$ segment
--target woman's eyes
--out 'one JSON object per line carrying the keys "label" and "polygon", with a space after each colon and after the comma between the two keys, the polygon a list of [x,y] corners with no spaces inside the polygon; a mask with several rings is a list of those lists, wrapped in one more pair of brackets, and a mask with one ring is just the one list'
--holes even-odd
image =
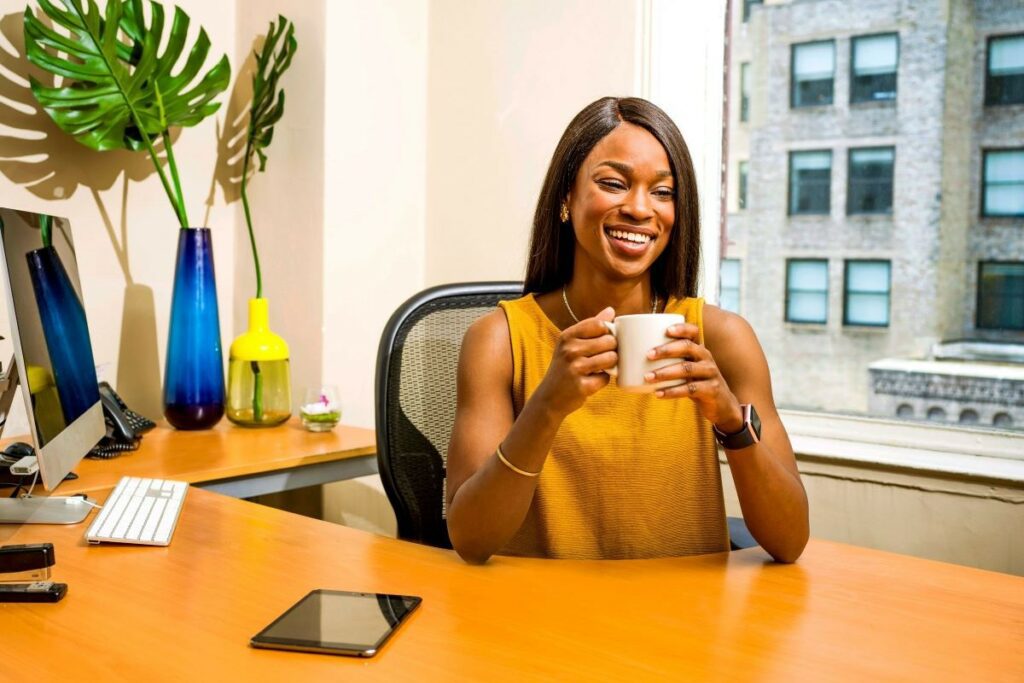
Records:
{"label": "woman's eyes", "polygon": [[598,184],[604,187],[621,190],[626,188],[626,184],[622,181],[615,179],[598,179]]}
{"label": "woman's eyes", "polygon": [[[601,186],[608,189],[618,191],[623,191],[628,189],[627,184],[622,180],[611,178],[599,179],[596,182]],[[666,200],[674,199],[675,193],[673,189],[668,187],[658,187],[653,190],[652,194],[659,199]]]}

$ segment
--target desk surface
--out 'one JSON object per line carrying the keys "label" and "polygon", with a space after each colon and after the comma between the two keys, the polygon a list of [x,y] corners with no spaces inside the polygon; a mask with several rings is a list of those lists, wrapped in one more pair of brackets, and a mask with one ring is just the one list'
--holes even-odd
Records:
{"label": "desk surface", "polygon": [[[555,561],[500,557],[481,567],[466,565],[451,552],[396,541],[191,488],[171,547],[88,546],[82,539],[85,527],[0,527],[2,543],[54,542],[56,550],[55,580],[69,583],[68,597],[54,605],[0,604],[5,671],[17,671],[21,680],[335,680],[358,676],[360,680],[637,680],[693,678],[903,680],[1024,680],[1024,578],[814,540],[796,566],[775,565],[758,549],[699,557],[640,561]],[[422,595],[424,604],[376,658],[369,660],[249,649],[247,640],[313,587]]]}
{"label": "desk surface", "polygon": [[162,424],[145,434],[140,449],[108,460],[83,460],[74,470],[79,476],[78,480],[65,481],[54,491],[54,495],[71,495],[77,493],[90,493],[112,488],[122,476],[150,477],[185,481],[194,484],[245,477],[348,459],[376,456],[375,430],[340,425],[330,432],[312,433],[302,428],[298,418],[294,417],[288,422],[275,428],[251,429],[237,427],[225,419],[212,429],[199,431],[179,431]]}

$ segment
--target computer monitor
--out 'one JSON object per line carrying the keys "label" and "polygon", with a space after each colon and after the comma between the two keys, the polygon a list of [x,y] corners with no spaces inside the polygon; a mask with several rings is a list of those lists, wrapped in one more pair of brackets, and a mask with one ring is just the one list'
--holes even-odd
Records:
{"label": "computer monitor", "polygon": [[[70,225],[67,219],[0,207],[1,283],[6,286],[10,336],[13,343],[13,360],[7,371],[7,388],[0,397],[0,418],[6,423],[16,384],[20,383],[42,486],[52,491],[106,433],[92,348],[87,324]],[[68,504],[67,499],[30,498],[0,498],[0,522],[70,523],[84,519],[90,506]]]}

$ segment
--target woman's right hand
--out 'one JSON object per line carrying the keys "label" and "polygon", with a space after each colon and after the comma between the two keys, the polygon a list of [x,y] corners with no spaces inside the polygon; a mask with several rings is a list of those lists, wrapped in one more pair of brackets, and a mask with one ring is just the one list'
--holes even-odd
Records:
{"label": "woman's right hand", "polygon": [[545,403],[548,409],[563,417],[580,408],[588,398],[608,384],[610,377],[605,371],[617,365],[617,341],[603,323],[614,321],[615,311],[609,306],[594,317],[585,319],[562,331],[547,372],[534,395]]}

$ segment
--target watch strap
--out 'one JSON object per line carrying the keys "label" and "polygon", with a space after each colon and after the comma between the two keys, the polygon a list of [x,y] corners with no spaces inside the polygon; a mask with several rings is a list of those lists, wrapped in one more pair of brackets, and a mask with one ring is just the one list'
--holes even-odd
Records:
{"label": "watch strap", "polygon": [[761,429],[760,420],[752,404],[742,404],[741,408],[743,415],[743,426],[739,431],[732,434],[726,434],[720,431],[716,426],[712,425],[716,440],[725,448],[731,450],[739,450],[759,442]]}

